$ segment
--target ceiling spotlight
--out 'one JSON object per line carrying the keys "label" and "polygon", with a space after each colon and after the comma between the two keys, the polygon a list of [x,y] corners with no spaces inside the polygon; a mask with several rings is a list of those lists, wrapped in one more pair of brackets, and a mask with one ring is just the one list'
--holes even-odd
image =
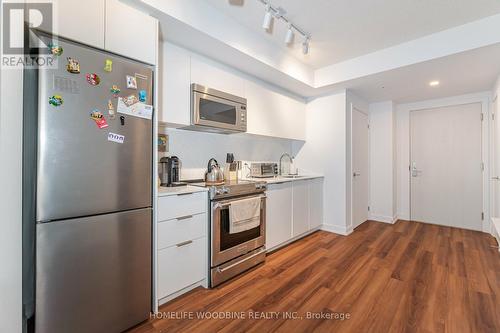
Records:
{"label": "ceiling spotlight", "polygon": [[302,44],[302,50],[303,54],[308,54],[309,50],[309,38],[306,38]]}
{"label": "ceiling spotlight", "polygon": [[266,7],[266,11],[262,25],[263,29],[268,30],[270,29],[273,18],[271,11],[271,9],[269,3]]}
{"label": "ceiling spotlight", "polygon": [[285,36],[285,44],[289,45],[290,44],[292,43],[294,36],[294,34],[291,23],[288,27],[288,29]]}
{"label": "ceiling spotlight", "polygon": [[436,80],[434,81],[429,82],[429,86],[434,87],[439,86],[440,82]]}

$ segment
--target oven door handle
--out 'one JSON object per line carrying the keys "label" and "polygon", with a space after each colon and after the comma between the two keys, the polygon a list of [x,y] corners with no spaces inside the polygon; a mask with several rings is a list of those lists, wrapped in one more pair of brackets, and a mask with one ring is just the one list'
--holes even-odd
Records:
{"label": "oven door handle", "polygon": [[[226,200],[218,202],[215,203],[213,207],[215,209],[224,208],[222,207],[227,207],[231,206],[231,202],[239,200],[240,199],[234,199],[232,200]],[[260,197],[261,199],[265,199],[268,197],[265,195],[261,195],[257,197]],[[243,198],[246,199],[250,198],[252,197],[245,198],[247,197]]]}
{"label": "oven door handle", "polygon": [[221,269],[219,266],[217,269],[217,271],[221,273],[234,267],[241,264],[241,263],[251,259],[265,252],[264,248],[263,250],[262,248],[259,252],[255,253],[248,257],[247,257],[240,261],[232,264],[228,266]]}

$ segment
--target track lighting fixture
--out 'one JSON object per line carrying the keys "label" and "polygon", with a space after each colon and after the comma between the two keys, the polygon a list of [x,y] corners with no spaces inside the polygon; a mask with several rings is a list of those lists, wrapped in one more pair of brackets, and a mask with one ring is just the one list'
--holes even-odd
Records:
{"label": "track lighting fixture", "polygon": [[278,21],[283,20],[288,26],[285,37],[284,42],[288,45],[292,44],[295,36],[296,32],[303,36],[304,40],[302,44],[302,52],[307,55],[309,51],[309,44],[311,36],[292,22],[286,16],[286,10],[281,7],[273,7],[269,0],[257,0],[265,5],[265,13],[262,28],[269,31],[275,17]]}
{"label": "track lighting fixture", "polygon": [[273,17],[271,12],[271,8],[269,4],[266,7],[266,11],[263,22],[262,26],[266,31],[270,29],[272,23]]}
{"label": "track lighting fixture", "polygon": [[294,37],[293,26],[290,24],[288,27],[288,29],[285,36],[285,44],[287,44],[288,45],[292,43]]}
{"label": "track lighting fixture", "polygon": [[304,55],[308,54],[309,50],[309,39],[307,36],[306,38],[302,44],[302,51]]}

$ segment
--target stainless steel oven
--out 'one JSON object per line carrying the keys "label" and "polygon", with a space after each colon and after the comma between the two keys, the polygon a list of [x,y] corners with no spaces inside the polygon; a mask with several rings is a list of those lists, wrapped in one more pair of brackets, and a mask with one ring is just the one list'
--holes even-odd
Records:
{"label": "stainless steel oven", "polygon": [[244,271],[265,259],[265,237],[266,215],[266,195],[263,193],[258,195],[246,196],[242,198],[260,197],[261,201],[260,206],[260,223],[257,227],[244,231],[232,234],[229,232],[230,216],[229,210],[232,202],[241,199],[242,197],[233,198],[217,201],[212,201],[211,236],[212,245],[211,262],[211,285],[215,286]]}
{"label": "stainless steel oven", "polygon": [[201,85],[193,83],[191,86],[191,125],[189,129],[204,131],[225,133],[240,132],[246,132],[247,128],[247,103],[246,99],[217,90],[205,87]]}

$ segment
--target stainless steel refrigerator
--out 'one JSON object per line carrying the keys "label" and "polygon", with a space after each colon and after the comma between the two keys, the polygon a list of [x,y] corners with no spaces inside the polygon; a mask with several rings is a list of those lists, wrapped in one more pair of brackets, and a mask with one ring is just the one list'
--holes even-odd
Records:
{"label": "stainless steel refrigerator", "polygon": [[44,68],[25,72],[25,149],[23,234],[24,238],[24,288],[23,292],[25,317],[33,323],[27,327],[38,333],[79,332],[120,332],[148,318],[151,310],[152,276],[152,178],[153,124],[152,118],[153,90],[153,67],[130,59],[62,39],[53,39],[49,49],[58,63],[57,68]]}

